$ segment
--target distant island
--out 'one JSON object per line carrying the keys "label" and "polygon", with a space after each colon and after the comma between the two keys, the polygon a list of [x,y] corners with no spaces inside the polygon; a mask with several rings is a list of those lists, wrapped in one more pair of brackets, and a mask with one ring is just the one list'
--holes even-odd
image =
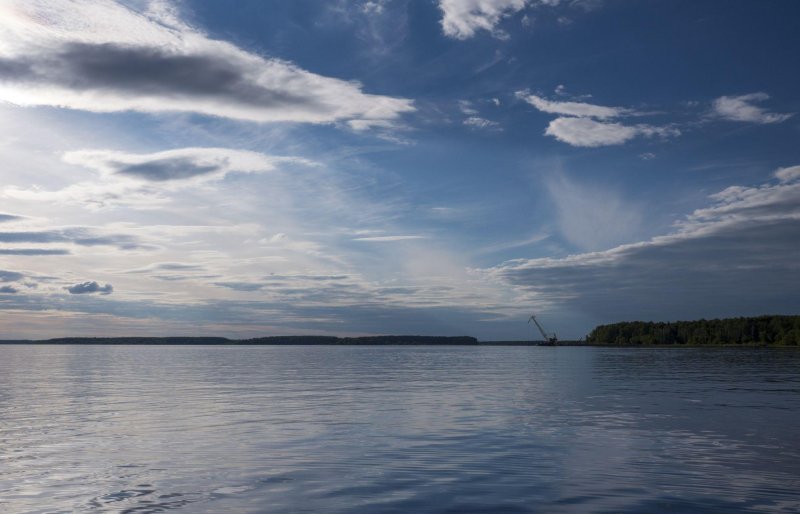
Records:
{"label": "distant island", "polygon": [[744,317],[723,319],[667,322],[622,322],[596,327],[586,338],[587,344],[601,346],[661,345],[712,346],[734,345],[743,346],[800,346],[800,316],[773,316]]}
{"label": "distant island", "polygon": [[33,341],[29,340],[0,341],[2,343],[68,344],[79,345],[479,345],[478,341],[475,337],[463,336],[452,336],[448,337],[408,335],[388,335],[384,336],[347,337],[321,336],[277,336],[235,340],[221,337],[72,337]]}
{"label": "distant island", "polygon": [[[584,340],[559,340],[557,346],[764,346],[800,347],[800,316],[767,315],[765,316],[706,320],[663,322],[628,321],[596,326]],[[117,345],[294,345],[418,345],[441,346],[537,346],[544,342],[530,340],[482,341],[470,336],[385,335],[357,337],[344,337],[309,335],[294,336],[275,336],[244,339],[231,339],[223,337],[68,337],[43,340],[0,340],[0,344]]]}

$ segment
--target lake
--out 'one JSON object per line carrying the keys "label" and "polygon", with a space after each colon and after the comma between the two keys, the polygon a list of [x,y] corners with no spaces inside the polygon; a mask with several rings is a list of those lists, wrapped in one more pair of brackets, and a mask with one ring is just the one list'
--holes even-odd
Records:
{"label": "lake", "polygon": [[673,513],[800,512],[800,351],[773,349],[635,349],[514,347],[138,346],[40,346],[0,345],[0,511],[5,513],[96,512],[306,513],[473,512],[502,513]]}

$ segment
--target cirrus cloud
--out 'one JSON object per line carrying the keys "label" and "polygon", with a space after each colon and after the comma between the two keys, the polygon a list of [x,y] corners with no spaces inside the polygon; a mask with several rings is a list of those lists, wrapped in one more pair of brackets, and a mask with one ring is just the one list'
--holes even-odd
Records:
{"label": "cirrus cloud", "polygon": [[517,97],[532,105],[542,112],[568,116],[586,117],[590,117],[602,119],[613,118],[628,114],[633,114],[634,110],[618,107],[612,107],[589,104],[590,103],[568,101],[564,102],[558,101],[551,101],[536,95],[530,94],[524,91],[516,92]]}
{"label": "cirrus cloud", "polygon": [[680,135],[680,130],[672,127],[662,127],[645,124],[629,125],[613,122],[602,122],[587,118],[560,117],[550,122],[544,133],[562,142],[579,147],[598,147],[622,144],[639,136],[648,137],[658,136],[667,137]]}

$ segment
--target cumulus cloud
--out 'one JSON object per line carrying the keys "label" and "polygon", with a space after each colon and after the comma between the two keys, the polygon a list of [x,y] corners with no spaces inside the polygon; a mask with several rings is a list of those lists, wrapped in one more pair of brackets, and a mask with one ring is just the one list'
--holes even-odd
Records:
{"label": "cumulus cloud", "polygon": [[445,35],[458,39],[463,40],[473,37],[480,30],[488,31],[497,37],[505,37],[504,33],[497,30],[498,23],[504,18],[520,11],[530,6],[554,6],[559,4],[561,0],[439,0],[439,7],[443,15],[441,23]]}
{"label": "cumulus cloud", "polygon": [[105,284],[104,286],[100,286],[96,281],[88,281],[64,288],[71,294],[93,294],[108,295],[112,293],[114,289],[111,284]]}
{"label": "cumulus cloud", "polygon": [[639,136],[650,137],[656,136],[667,137],[680,135],[680,131],[672,127],[662,127],[645,124],[627,125],[615,122],[602,122],[587,118],[560,117],[550,122],[544,133],[562,142],[579,147],[596,147],[622,144]]}
{"label": "cumulus cloud", "polygon": [[789,182],[794,181],[800,179],[800,166],[790,166],[792,167],[780,168],[775,172],[775,176],[782,182]]}
{"label": "cumulus cloud", "polygon": [[796,257],[800,251],[800,176],[790,181],[763,184],[756,187],[739,186],[728,188],[710,197],[711,205],[697,210],[680,222],[673,233],[641,242],[623,245],[604,251],[579,254],[560,259],[548,258],[510,261],[489,270],[490,274],[542,301],[557,305],[565,311],[587,313],[600,320],[611,321],[626,319],[668,319],[797,312],[800,307],[800,262]]}
{"label": "cumulus cloud", "polygon": [[738,96],[723,96],[713,101],[713,110],[716,116],[727,120],[749,122],[763,124],[779,123],[788,120],[794,113],[774,113],[753,104],[767,100],[770,98],[768,94],[760,92]]}
{"label": "cumulus cloud", "polygon": [[635,116],[643,114],[631,109],[620,107],[611,107],[572,101],[553,101],[520,90],[515,95],[542,112],[560,115],[556,119],[551,121],[544,133],[560,141],[577,147],[596,147],[622,144],[637,137],[670,137],[680,135],[680,130],[674,127],[643,124],[630,125],[608,120],[626,116]]}
{"label": "cumulus cloud", "polygon": [[212,39],[178,19],[172,11],[154,8],[140,12],[108,0],[64,0],[57,2],[10,0],[0,5],[0,99],[22,106],[44,105],[99,112],[134,111],[149,112],[188,112],[258,122],[284,121],[318,123],[355,121],[364,125],[387,123],[414,109],[412,100],[364,93],[361,84],[314,74],[287,62],[257,55],[224,41]]}

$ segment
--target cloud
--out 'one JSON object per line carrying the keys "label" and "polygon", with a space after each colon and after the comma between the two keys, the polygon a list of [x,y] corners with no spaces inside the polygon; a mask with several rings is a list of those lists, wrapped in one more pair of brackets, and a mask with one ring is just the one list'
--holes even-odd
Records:
{"label": "cloud", "polygon": [[[530,6],[555,6],[561,3],[560,0],[439,0],[439,7],[443,15],[441,23],[445,35],[457,39],[464,40],[473,37],[478,31],[483,30],[492,33],[495,37],[506,38],[506,34],[498,30],[497,26],[501,19],[514,14]],[[579,2],[571,2],[575,5]]]}
{"label": "cloud", "polygon": [[81,246],[114,246],[120,249],[129,250],[143,248],[136,237],[125,234],[104,234],[81,227],[55,230],[0,232],[0,243],[71,243]]}
{"label": "cloud", "polygon": [[2,213],[0,213],[0,223],[14,221],[23,218],[20,216]]}
{"label": "cloud", "polygon": [[185,24],[172,13],[155,7],[140,13],[111,1],[85,0],[57,3],[11,0],[0,7],[0,99],[22,106],[44,105],[97,112],[135,111],[148,112],[188,112],[256,122],[284,121],[318,123],[357,120],[363,124],[389,122],[414,109],[412,100],[363,93],[361,84],[314,74],[287,62],[254,54],[225,41],[215,40]]}
{"label": "cloud", "polygon": [[586,118],[560,117],[550,122],[544,133],[562,142],[579,147],[598,147],[622,144],[637,137],[651,137],[655,136],[664,137],[676,136],[680,135],[680,130],[672,127],[661,127],[645,124],[629,125],[613,122],[601,122]]}
{"label": "cloud", "polygon": [[25,276],[21,273],[3,270],[0,270],[0,282],[12,282],[20,280]]}
{"label": "cloud", "polygon": [[7,286],[0,286],[0,294],[15,294],[19,292],[19,291],[16,287],[5,285]]}
{"label": "cloud", "polygon": [[142,268],[139,268],[127,271],[127,273],[144,273],[168,271],[188,271],[190,272],[199,271],[203,272],[207,270],[203,265],[177,262],[163,262],[161,263],[154,263]]}
{"label": "cloud", "polygon": [[[633,110],[620,107],[611,107],[596,105],[580,102],[570,102],[551,101],[535,95],[529,94],[524,91],[516,92],[517,97],[532,105],[542,112],[567,116],[586,117],[590,117],[602,119],[613,118],[625,115],[635,114]],[[557,94],[564,94],[563,89],[563,85],[556,89]]]}
{"label": "cloud", "polygon": [[494,121],[489,120],[479,117],[475,116],[471,116],[463,121],[464,125],[475,129],[488,130],[502,130],[499,123]]}
{"label": "cloud", "polygon": [[361,5],[361,9],[363,13],[368,14],[382,14],[387,4],[388,0],[368,0]]}
{"label": "cloud", "polygon": [[643,114],[634,110],[621,107],[611,107],[571,101],[564,102],[548,100],[524,91],[518,91],[515,95],[542,112],[560,115],[556,119],[551,121],[544,133],[560,141],[578,147],[597,147],[623,144],[637,137],[650,137],[657,136],[665,138],[680,135],[680,130],[670,126],[657,126],[646,124],[629,125],[609,120],[626,116],[638,116]]}
{"label": "cloud", "polygon": [[215,282],[214,285],[238,291],[250,292],[251,291],[257,291],[265,287],[265,284],[254,283],[248,282]]}
{"label": "cloud", "polygon": [[695,211],[679,223],[673,233],[641,242],[623,245],[604,251],[579,254],[559,259],[521,259],[507,262],[489,270],[490,274],[562,312],[580,313],[602,321],[641,319],[684,319],[771,313],[792,313],[800,310],[800,263],[796,258],[800,250],[800,183],[796,177],[793,181],[763,184],[755,187],[734,186],[711,196],[710,206]]}
{"label": "cloud", "polygon": [[641,207],[634,202],[620,196],[617,192],[602,186],[578,183],[563,176],[557,176],[547,181],[546,186],[551,198],[555,205],[555,220],[562,236],[574,246],[583,250],[600,250],[633,240],[641,229],[643,215]]}
{"label": "cloud", "polygon": [[317,166],[316,162],[298,157],[271,156],[256,152],[223,148],[195,148],[189,147],[151,153],[138,154],[104,149],[71,151],[62,154],[62,161],[100,172],[100,179],[78,182],[57,191],[45,191],[35,187],[26,189],[10,186],[3,190],[3,196],[24,200],[68,203],[79,204],[88,209],[99,209],[121,205],[150,209],[161,206],[169,201],[167,192],[213,180],[219,180],[233,172],[255,173],[272,171],[283,165]]}
{"label": "cloud", "polygon": [[30,248],[14,248],[8,249],[4,248],[0,250],[0,255],[11,255],[34,256],[57,255],[68,255],[70,254],[69,250],[63,249],[52,249]]}
{"label": "cloud", "polygon": [[763,108],[752,104],[762,102],[770,98],[768,94],[760,92],[737,96],[723,96],[713,101],[713,110],[716,116],[725,119],[733,121],[741,121],[762,124],[779,123],[788,120],[794,113],[772,113]]}
{"label": "cloud", "polygon": [[92,294],[97,293],[103,295],[108,295],[112,293],[114,289],[111,284],[105,284],[104,286],[100,286],[96,281],[88,281],[86,282],[77,284],[64,288],[71,294],[77,295],[80,294]]}
{"label": "cloud", "polygon": [[310,165],[310,161],[301,159],[281,157],[271,157],[257,152],[219,148],[183,148],[147,154],[135,154],[109,150],[86,150],[67,152],[62,156],[65,162],[90,168],[107,175],[150,182],[166,182],[200,178],[220,178],[230,172],[256,172],[273,170],[277,163],[288,161],[300,161]]}
{"label": "cloud", "polygon": [[398,241],[411,240],[426,239],[426,236],[414,235],[393,235],[389,236],[382,236],[364,237],[354,238],[353,241],[376,242],[393,242]]}
{"label": "cloud", "polygon": [[776,178],[777,178],[782,182],[791,182],[800,179],[800,166],[791,166],[793,167],[782,168],[778,169],[775,173]]}
{"label": "cloud", "polygon": [[468,115],[476,115],[479,113],[478,110],[473,107],[473,102],[466,100],[459,100],[458,102],[459,108],[463,114]]}

